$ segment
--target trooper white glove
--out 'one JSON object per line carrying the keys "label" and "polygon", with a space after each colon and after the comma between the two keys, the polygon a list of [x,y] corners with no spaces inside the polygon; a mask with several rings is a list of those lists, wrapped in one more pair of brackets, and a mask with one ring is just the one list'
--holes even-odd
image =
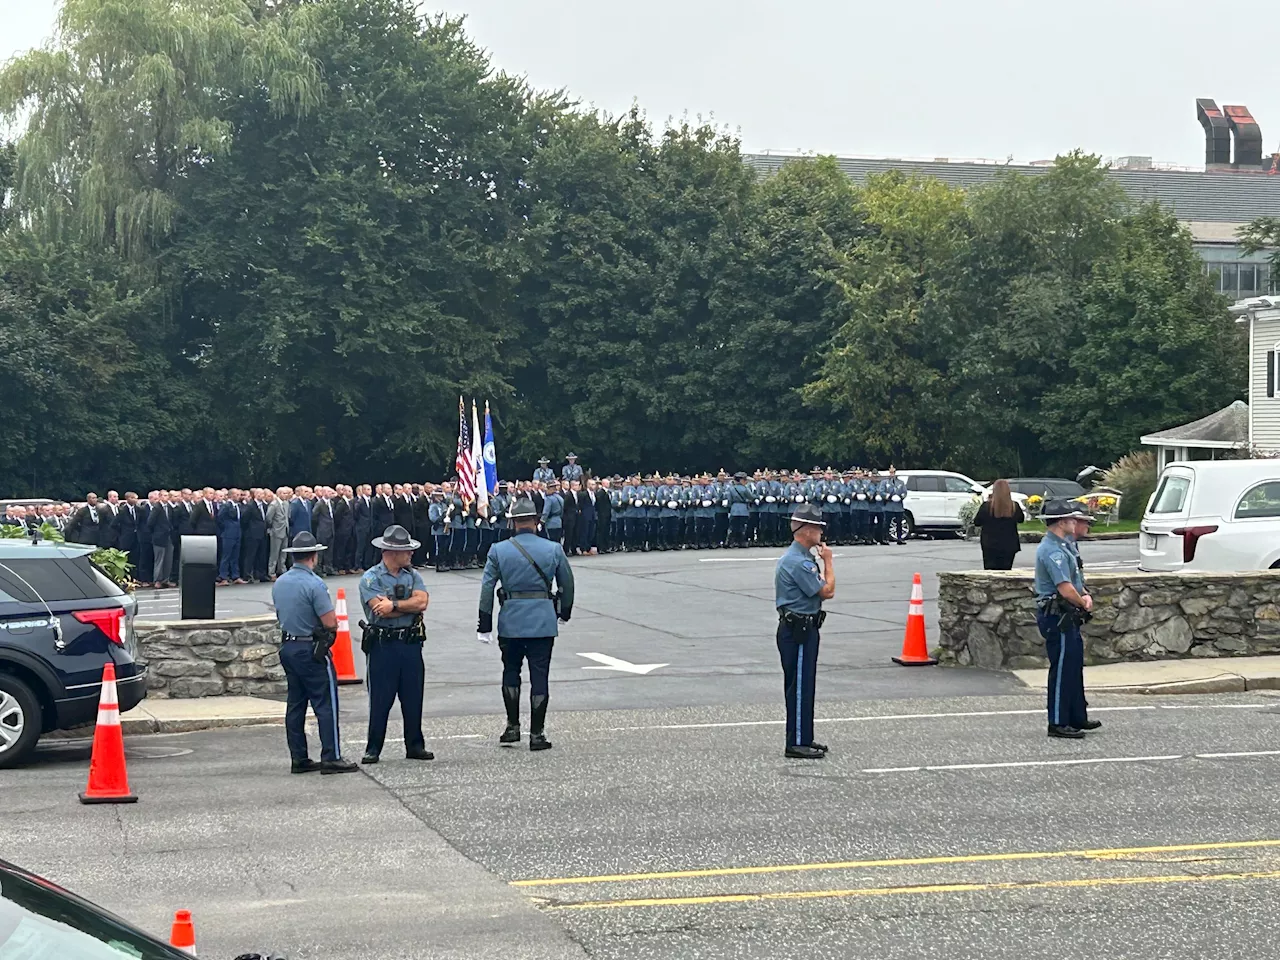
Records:
{"label": "trooper white glove", "polygon": [[492,632],[485,633],[481,632],[477,632],[476,637],[477,641],[487,644],[492,643],[493,637]]}

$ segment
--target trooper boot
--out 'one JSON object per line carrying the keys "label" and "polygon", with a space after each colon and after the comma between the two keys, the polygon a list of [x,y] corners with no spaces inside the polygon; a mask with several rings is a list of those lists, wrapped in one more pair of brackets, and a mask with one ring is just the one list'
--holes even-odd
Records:
{"label": "trooper boot", "polygon": [[506,727],[499,739],[500,744],[507,745],[519,743],[520,737],[520,727],[519,712],[521,687],[517,686],[502,686],[502,693],[506,711],[507,723]]}
{"label": "trooper boot", "polygon": [[530,751],[538,751],[550,749],[553,745],[544,735],[544,727],[548,701],[548,695],[533,695],[531,699],[531,720],[529,744]]}

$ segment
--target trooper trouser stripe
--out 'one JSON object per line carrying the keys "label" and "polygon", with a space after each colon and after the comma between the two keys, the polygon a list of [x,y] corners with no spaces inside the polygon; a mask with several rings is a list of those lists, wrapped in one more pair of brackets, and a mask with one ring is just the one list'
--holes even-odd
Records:
{"label": "trooper trouser stripe", "polygon": [[815,626],[802,627],[780,622],[777,633],[777,644],[783,671],[784,687],[784,702],[786,706],[786,746],[807,746],[813,742],[813,716],[816,685],[816,672],[820,641],[819,632]]}
{"label": "trooper trouser stripe", "polygon": [[1037,625],[1046,642],[1046,652],[1049,663],[1049,673],[1047,685],[1047,706],[1048,722],[1053,725],[1081,728],[1088,718],[1083,683],[1083,644],[1078,625],[1072,624],[1061,627],[1058,616],[1037,611]]}

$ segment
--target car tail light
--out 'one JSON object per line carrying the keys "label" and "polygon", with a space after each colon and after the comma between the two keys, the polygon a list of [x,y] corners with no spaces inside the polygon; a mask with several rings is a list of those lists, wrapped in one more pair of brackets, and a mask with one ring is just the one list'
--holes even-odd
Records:
{"label": "car tail light", "polygon": [[1176,528],[1171,531],[1171,535],[1183,537],[1183,563],[1190,563],[1194,558],[1198,539],[1203,536],[1218,531],[1218,525],[1204,525],[1200,526]]}
{"label": "car tail light", "polygon": [[123,646],[124,640],[124,609],[119,607],[105,609],[85,610],[73,611],[73,616],[82,623],[98,627],[110,640]]}

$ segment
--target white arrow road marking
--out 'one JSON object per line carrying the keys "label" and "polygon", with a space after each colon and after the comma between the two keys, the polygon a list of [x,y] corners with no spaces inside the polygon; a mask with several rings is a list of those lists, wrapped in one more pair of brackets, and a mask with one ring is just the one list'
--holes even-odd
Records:
{"label": "white arrow road marking", "polygon": [[666,663],[636,664],[604,654],[593,652],[581,652],[576,655],[598,662],[599,666],[583,666],[583,670],[615,670],[640,675],[646,675],[655,670],[670,665]]}

